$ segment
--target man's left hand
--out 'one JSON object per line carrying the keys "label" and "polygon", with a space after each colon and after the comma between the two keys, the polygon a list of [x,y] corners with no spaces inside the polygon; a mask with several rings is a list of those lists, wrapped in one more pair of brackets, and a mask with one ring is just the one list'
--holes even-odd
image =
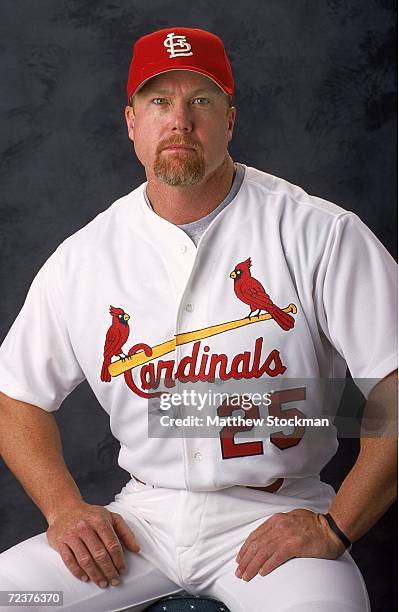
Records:
{"label": "man's left hand", "polygon": [[300,557],[335,559],[343,554],[345,547],[341,541],[331,529],[323,515],[303,509],[296,509],[286,513],[277,513],[263,523],[247,537],[236,558],[238,565],[236,572],[237,577],[249,581],[258,574],[265,576],[289,559]]}

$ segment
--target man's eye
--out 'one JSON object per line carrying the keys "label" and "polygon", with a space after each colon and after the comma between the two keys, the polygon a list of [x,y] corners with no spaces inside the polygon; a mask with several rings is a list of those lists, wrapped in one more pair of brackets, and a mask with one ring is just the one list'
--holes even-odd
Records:
{"label": "man's eye", "polygon": [[152,103],[156,105],[161,105],[166,103],[166,99],[164,98],[159,97],[157,98],[152,99]]}
{"label": "man's eye", "polygon": [[208,98],[202,97],[197,97],[199,98],[195,98],[193,101],[194,104],[202,105],[206,105],[209,104],[210,100]]}

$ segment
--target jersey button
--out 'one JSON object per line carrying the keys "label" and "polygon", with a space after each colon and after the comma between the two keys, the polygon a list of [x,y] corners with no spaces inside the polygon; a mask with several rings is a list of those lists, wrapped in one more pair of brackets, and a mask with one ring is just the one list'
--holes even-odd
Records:
{"label": "jersey button", "polygon": [[179,246],[181,247],[179,248],[181,253],[183,254],[186,253],[187,250],[187,246],[183,244]]}
{"label": "jersey button", "polygon": [[193,304],[190,303],[185,306],[185,310],[190,313],[192,313],[194,309],[194,308]]}
{"label": "jersey button", "polygon": [[203,457],[201,453],[198,451],[196,452],[195,452],[193,456],[196,461],[201,461]]}

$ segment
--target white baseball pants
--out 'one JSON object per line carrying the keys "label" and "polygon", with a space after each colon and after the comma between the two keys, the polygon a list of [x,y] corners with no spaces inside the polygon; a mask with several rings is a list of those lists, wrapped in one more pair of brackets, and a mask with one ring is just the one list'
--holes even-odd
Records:
{"label": "white baseball pants", "polygon": [[[307,558],[290,560],[265,577],[257,576],[247,583],[235,577],[235,556],[248,535],[273,514],[303,507],[318,512],[327,512],[334,495],[332,488],[315,478],[308,479],[287,481],[277,493],[268,493],[240,486],[233,487],[219,491],[195,492],[157,488],[131,480],[107,507],[112,511],[120,513],[131,527],[141,547],[140,554],[126,553],[127,570],[119,586],[101,589],[91,582],[83,583],[71,575],[56,552],[48,545],[45,534],[41,534],[17,545],[0,555],[0,590],[63,590],[64,607],[46,607],[45,610],[65,610],[77,612],[108,612],[125,609],[139,612],[159,597],[185,590],[193,594],[211,596],[222,601],[233,612],[253,612],[266,610],[272,612],[369,612],[370,608],[366,589],[361,574],[348,552],[336,560]],[[13,610],[28,610],[25,606]]]}

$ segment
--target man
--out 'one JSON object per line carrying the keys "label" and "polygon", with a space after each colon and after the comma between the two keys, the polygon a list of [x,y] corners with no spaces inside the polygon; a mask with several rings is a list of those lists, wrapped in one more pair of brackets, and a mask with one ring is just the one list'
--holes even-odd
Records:
{"label": "man", "polygon": [[[336,438],[313,435],[309,426],[279,427],[266,434],[253,428],[254,439],[246,442],[240,434],[253,426],[221,423],[216,436],[155,435],[151,424],[159,419],[160,401],[198,381],[210,389],[217,378],[231,391],[252,390],[254,382],[274,383],[263,406],[251,403],[246,415],[300,418],[320,411],[318,380],[344,378],[347,365],[373,407],[390,414],[393,410],[396,360],[395,325],[395,266],[384,248],[355,215],[266,173],[234,163],[226,150],[233,134],[236,111],[232,106],[233,78],[222,41],[207,31],[173,27],[150,34],[137,41],[129,73],[126,118],[128,135],[145,170],[148,182],[121,199],[60,245],[36,276],[23,307],[0,350],[1,454],[49,523],[48,533],[22,543],[0,555],[1,590],[63,590],[65,607],[70,610],[114,610],[134,604],[137,611],[154,598],[183,589],[221,599],[233,612],[262,609],[275,611],[368,611],[366,587],[347,549],[374,524],[395,499],[395,439],[388,436],[363,437],[359,457],[337,494],[319,479],[319,472],[336,451]],[[89,505],[82,498],[63,461],[58,431],[51,413],[85,377],[110,417],[111,429],[122,445],[118,463],[133,477],[107,508]],[[212,409],[219,417],[230,418],[241,408],[228,399]],[[370,312],[375,313],[373,328],[369,322]]]}

